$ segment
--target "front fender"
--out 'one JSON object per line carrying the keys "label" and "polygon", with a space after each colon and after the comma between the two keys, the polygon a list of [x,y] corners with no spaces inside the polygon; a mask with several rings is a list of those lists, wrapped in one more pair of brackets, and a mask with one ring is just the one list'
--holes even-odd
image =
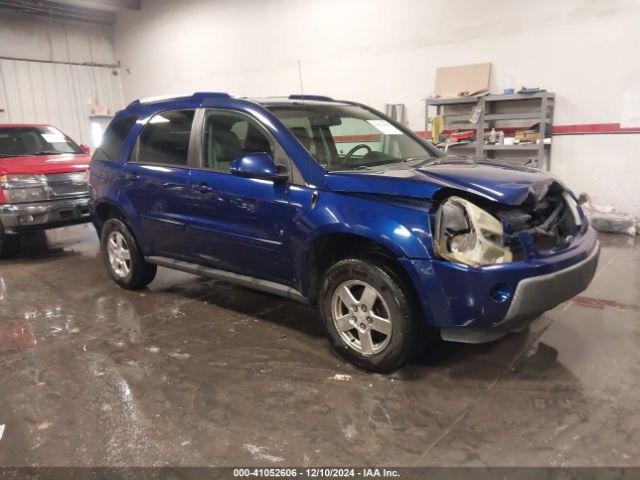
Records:
{"label": "front fender", "polygon": [[318,201],[314,208],[307,210],[294,223],[290,240],[296,273],[294,281],[303,289],[309,284],[308,272],[309,256],[317,242],[324,237],[339,234],[344,234],[357,236],[382,246],[398,258],[427,259],[432,257],[431,234],[429,225],[428,208],[425,204],[403,203],[384,198],[355,196],[325,191],[319,193]]}
{"label": "front fender", "polygon": [[416,233],[397,221],[387,218],[374,217],[376,218],[361,218],[362,223],[352,224],[332,223],[323,225],[315,230],[313,236],[309,237],[307,245],[308,249],[320,239],[333,234],[346,234],[355,235],[367,239],[384,247],[400,258],[429,258],[428,250]]}
{"label": "front fender", "polygon": [[402,203],[395,199],[380,197],[366,197],[328,192],[323,192],[319,197],[318,205],[309,214],[315,225],[313,233],[308,239],[308,247],[320,237],[334,233],[340,233],[356,235],[366,238],[385,247],[398,257],[415,258],[431,258],[432,253],[428,206],[414,203]]}

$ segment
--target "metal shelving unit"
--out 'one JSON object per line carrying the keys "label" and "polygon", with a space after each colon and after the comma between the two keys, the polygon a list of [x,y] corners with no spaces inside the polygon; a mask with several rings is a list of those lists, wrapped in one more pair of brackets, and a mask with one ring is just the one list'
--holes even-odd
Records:
{"label": "metal shelving unit", "polygon": [[[539,92],[530,94],[499,94],[448,99],[436,98],[426,100],[426,124],[428,129],[430,114],[429,107],[435,107],[437,115],[443,115],[445,130],[476,130],[476,142],[449,147],[452,153],[469,154],[471,150],[475,156],[509,161],[517,163],[529,163],[533,160],[539,168],[549,169],[550,165],[551,143],[545,143],[544,138],[551,138],[555,97],[553,92]],[[535,124],[539,124],[539,143],[507,145],[503,144],[487,145],[483,143],[485,132],[494,128],[498,131],[507,128],[529,128]],[[481,111],[476,124],[469,122],[472,110],[477,105]]]}

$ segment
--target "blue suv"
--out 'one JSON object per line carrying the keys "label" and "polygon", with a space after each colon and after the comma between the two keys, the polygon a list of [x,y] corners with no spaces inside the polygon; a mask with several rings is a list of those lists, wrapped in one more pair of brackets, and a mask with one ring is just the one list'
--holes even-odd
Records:
{"label": "blue suv", "polygon": [[532,319],[585,289],[595,273],[600,246],[573,194],[560,181],[537,169],[477,159],[446,156],[393,119],[363,104],[317,96],[294,95],[287,98],[244,99],[221,93],[198,93],[181,97],[144,99],[132,103],[114,117],[92,159],[90,170],[92,209],[106,267],[114,281],[125,289],[142,289],[154,279],[158,265],[226,281],[317,305],[331,343],[348,359],[360,367],[376,371],[394,371],[420,350],[426,339],[439,336],[449,341],[484,342],[526,327]]}

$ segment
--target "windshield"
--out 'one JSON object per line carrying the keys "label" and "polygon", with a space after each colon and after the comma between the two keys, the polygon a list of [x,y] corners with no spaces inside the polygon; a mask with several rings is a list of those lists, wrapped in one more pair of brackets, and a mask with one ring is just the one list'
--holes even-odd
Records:
{"label": "windshield", "polygon": [[404,132],[401,128],[367,109],[358,106],[329,104],[293,104],[272,106],[268,109],[291,131],[317,162],[329,171],[343,170],[358,170],[395,164],[406,161],[426,159],[439,156],[438,152]]}
{"label": "windshield", "polygon": [[37,155],[61,154],[70,153],[83,153],[80,147],[74,143],[71,139],[55,128],[50,126],[24,126],[22,127],[0,127],[0,157],[13,157]]}

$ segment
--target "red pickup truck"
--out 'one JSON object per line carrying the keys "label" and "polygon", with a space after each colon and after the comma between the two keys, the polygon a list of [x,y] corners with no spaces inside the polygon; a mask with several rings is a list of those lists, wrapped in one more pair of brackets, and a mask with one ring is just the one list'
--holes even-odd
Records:
{"label": "red pickup truck", "polygon": [[88,178],[88,168],[90,160],[88,147],[80,146],[56,128],[48,125],[24,124],[0,124],[0,259],[15,255],[19,251],[20,235],[29,231],[52,228],[90,221]]}

